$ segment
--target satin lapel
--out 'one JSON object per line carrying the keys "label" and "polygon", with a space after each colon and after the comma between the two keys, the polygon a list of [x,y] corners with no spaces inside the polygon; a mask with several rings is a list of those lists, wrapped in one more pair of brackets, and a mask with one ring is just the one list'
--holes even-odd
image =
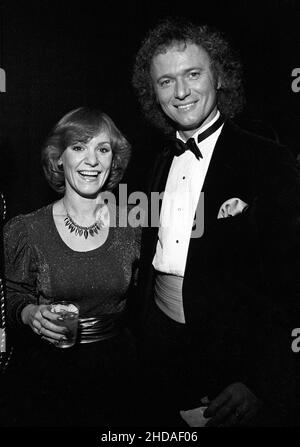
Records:
{"label": "satin lapel", "polygon": [[236,189],[237,185],[242,186],[243,182],[240,181],[240,170],[239,161],[236,155],[236,140],[237,136],[233,128],[229,123],[225,123],[220,136],[217,141],[205,179],[202,190],[204,194],[204,202],[205,224],[209,224],[211,220],[216,220],[220,205],[227,199],[231,197],[235,197],[237,193]]}
{"label": "satin lapel", "polygon": [[171,164],[173,159],[173,155],[169,149],[165,149],[162,153],[157,159],[155,164],[151,186],[151,192],[158,192],[160,193],[164,191]]}
{"label": "satin lapel", "polygon": [[248,203],[250,202],[250,196],[249,192],[251,188],[249,185],[245,175],[243,175],[245,164],[248,161],[242,159],[241,153],[246,151],[240,150],[243,143],[240,138],[239,134],[231,123],[226,122],[223,128],[214,150],[202,189],[202,199],[205,207],[197,206],[197,212],[202,214],[196,216],[196,222],[201,222],[203,233],[200,238],[192,237],[190,241],[187,259],[186,272],[188,272],[190,261],[193,257],[193,253],[197,254],[199,250],[199,246],[204,242],[203,239],[206,239],[207,231],[211,226],[216,224],[219,210],[222,204],[230,198],[237,197]]}
{"label": "satin lapel", "polygon": [[[151,193],[154,192],[162,193],[165,189],[166,183],[168,176],[170,167],[173,159],[173,155],[169,149],[165,149],[158,157],[154,165],[152,173],[152,178],[150,182],[150,186],[148,191],[149,209],[148,220],[149,218],[149,228],[144,233],[146,239],[145,244],[149,256],[153,258],[156,247],[156,244],[158,232],[158,226],[152,226],[151,223],[151,214],[157,207],[151,204]],[[160,214],[161,205],[162,201],[160,199],[159,204],[159,212]],[[157,219],[154,219],[157,225],[158,225]]]}

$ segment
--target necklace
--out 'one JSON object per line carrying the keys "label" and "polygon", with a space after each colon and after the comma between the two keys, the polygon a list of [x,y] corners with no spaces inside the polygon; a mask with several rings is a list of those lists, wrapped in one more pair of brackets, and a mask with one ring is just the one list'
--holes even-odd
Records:
{"label": "necklace", "polygon": [[93,237],[96,234],[101,230],[104,225],[104,224],[101,218],[93,224],[89,226],[82,226],[78,224],[72,219],[67,210],[65,206],[67,217],[64,218],[65,225],[71,233],[73,233],[73,231],[76,236],[84,236],[85,239],[87,239],[89,235]]}

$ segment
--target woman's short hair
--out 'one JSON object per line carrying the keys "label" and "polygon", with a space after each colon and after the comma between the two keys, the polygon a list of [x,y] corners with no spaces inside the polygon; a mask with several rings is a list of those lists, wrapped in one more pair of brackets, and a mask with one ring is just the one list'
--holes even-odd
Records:
{"label": "woman's short hair", "polygon": [[137,53],[133,69],[132,83],[137,95],[140,105],[145,116],[151,123],[165,132],[169,133],[173,131],[173,124],[170,120],[163,112],[157,102],[150,73],[152,60],[157,55],[165,52],[172,47],[183,44],[196,44],[205,50],[210,58],[212,72],[216,81],[219,77],[221,81],[221,87],[217,91],[217,103],[220,111],[226,118],[231,118],[242,110],[244,103],[244,92],[242,82],[242,67],[237,56],[233,50],[228,40],[223,36],[221,32],[206,25],[197,25],[183,18],[168,18],[162,20],[154,29],[150,30]]}
{"label": "woman's short hair", "polygon": [[104,190],[113,190],[121,180],[123,176],[131,156],[131,146],[125,137],[107,114],[99,110],[86,107],[80,107],[69,112],[60,119],[48,136],[42,148],[42,165],[47,180],[51,187],[57,192],[63,194],[65,191],[65,177],[63,168],[59,163],[59,159],[66,148],[75,143],[81,142],[85,143],[95,136],[104,131],[108,133],[110,137],[113,156],[111,171],[107,180],[104,186]]}

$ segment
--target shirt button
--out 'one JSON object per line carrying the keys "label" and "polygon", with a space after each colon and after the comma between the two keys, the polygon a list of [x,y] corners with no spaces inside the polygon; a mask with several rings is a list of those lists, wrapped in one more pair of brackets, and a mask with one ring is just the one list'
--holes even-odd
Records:
{"label": "shirt button", "polygon": [[176,240],[176,243],[179,243],[179,240]]}
{"label": "shirt button", "polygon": [[183,181],[186,177],[184,176],[182,177]]}

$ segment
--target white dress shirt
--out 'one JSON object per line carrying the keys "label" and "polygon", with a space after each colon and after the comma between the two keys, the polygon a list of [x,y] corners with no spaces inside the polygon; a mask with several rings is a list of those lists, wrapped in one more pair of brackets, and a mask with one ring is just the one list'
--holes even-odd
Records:
{"label": "white dress shirt", "polygon": [[[182,155],[174,157],[170,169],[163,198],[160,215],[160,227],[158,233],[158,240],[156,248],[156,252],[153,261],[153,265],[156,270],[162,272],[183,277],[185,269],[187,255],[195,213],[205,178],[216,143],[223,127],[223,125],[219,128],[211,135],[199,143],[197,143],[197,136],[204,131],[214,123],[219,117],[221,113],[217,112],[216,116],[206,125],[195,133],[193,136],[203,157],[198,160],[190,150],[185,151]],[[177,138],[181,138],[177,131]]]}

